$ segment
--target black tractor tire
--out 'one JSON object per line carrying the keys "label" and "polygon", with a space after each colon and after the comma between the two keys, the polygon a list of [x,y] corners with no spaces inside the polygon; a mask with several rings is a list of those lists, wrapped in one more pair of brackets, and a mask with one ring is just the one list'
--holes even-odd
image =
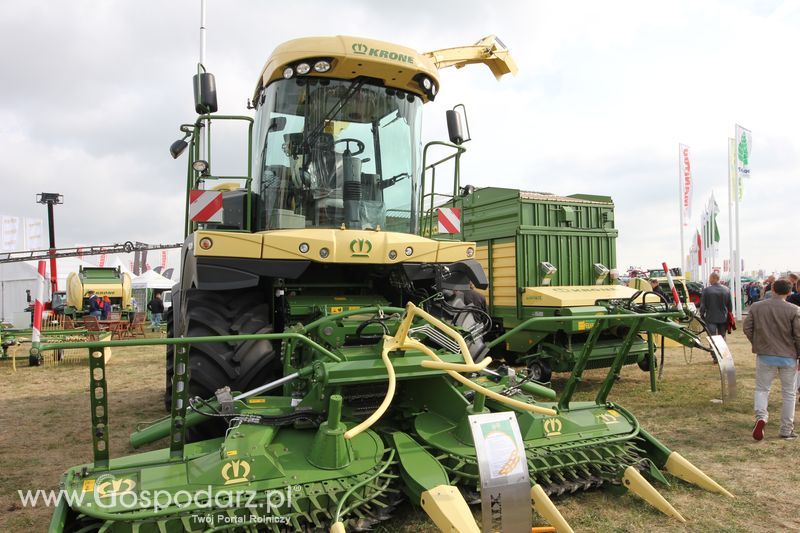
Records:
{"label": "black tractor tire", "polygon": [[[232,391],[244,392],[280,377],[281,369],[278,353],[271,342],[267,340],[192,344],[189,351],[189,396],[213,399],[218,389],[228,385]],[[185,337],[198,337],[271,333],[270,312],[266,294],[254,290],[217,292],[188,289],[183,306],[181,328]],[[210,419],[210,423],[204,423],[188,429],[187,440],[199,440],[223,435],[227,424],[221,419],[215,423]],[[165,401],[171,406],[172,386],[171,379],[173,351],[167,348],[167,382]],[[174,317],[168,316],[168,329],[170,323],[174,324]],[[169,334],[175,335],[178,330],[174,329]]]}
{"label": "black tractor tire", "polygon": [[552,374],[551,368],[548,362],[540,359],[531,361],[528,365],[528,375],[532,380],[544,383],[550,382]]}

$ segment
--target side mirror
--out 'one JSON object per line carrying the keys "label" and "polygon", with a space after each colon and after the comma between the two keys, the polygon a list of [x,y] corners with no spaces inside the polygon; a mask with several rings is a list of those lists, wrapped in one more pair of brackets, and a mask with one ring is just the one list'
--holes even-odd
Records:
{"label": "side mirror", "polygon": [[207,72],[203,72],[193,76],[194,93],[195,109],[198,114],[203,114],[216,112],[218,108],[215,81],[213,74]]}
{"label": "side mirror", "polygon": [[446,118],[449,137],[450,140],[453,144],[460,145],[464,142],[464,137],[460,114],[454,110],[446,110]]}
{"label": "side mirror", "polygon": [[[446,116],[449,136],[450,140],[453,144],[460,145],[465,142],[470,141],[471,137],[466,110],[464,104],[458,104],[451,110],[446,111]],[[463,115],[464,126],[462,126],[462,117]],[[465,136],[464,129],[466,129],[466,134]]]}
{"label": "side mirror", "polygon": [[283,131],[286,126],[286,117],[275,117],[271,119],[269,129],[268,127],[268,132],[276,132]]}
{"label": "side mirror", "polygon": [[169,150],[171,155],[173,159],[177,159],[184,151],[188,147],[188,143],[183,139],[179,139],[172,143]]}

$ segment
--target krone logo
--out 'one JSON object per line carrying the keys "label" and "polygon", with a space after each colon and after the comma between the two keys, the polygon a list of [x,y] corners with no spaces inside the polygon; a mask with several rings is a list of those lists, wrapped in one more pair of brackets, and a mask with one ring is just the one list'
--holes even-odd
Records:
{"label": "krone logo", "polygon": [[602,422],[606,424],[613,424],[618,422],[617,418],[612,415],[613,414],[608,413],[605,413],[597,415],[597,418]]}
{"label": "krone logo", "polygon": [[365,44],[361,43],[354,43],[352,46],[352,50],[354,54],[364,55],[368,52],[368,48]]}
{"label": "krone logo", "polygon": [[96,485],[96,493],[100,498],[105,497],[118,496],[122,494],[131,493],[136,486],[136,482],[128,478],[122,479],[113,479],[104,481]]}
{"label": "krone logo", "polygon": [[221,473],[222,478],[225,480],[225,485],[246,482],[251,470],[249,463],[244,460],[235,460],[225,464],[222,468]]}
{"label": "krone logo", "polygon": [[548,418],[544,420],[543,425],[545,436],[556,436],[561,434],[562,426],[562,422],[557,418]]}
{"label": "krone logo", "polygon": [[352,253],[352,257],[368,257],[372,249],[372,244],[370,240],[366,239],[353,239],[350,243],[349,249]]}

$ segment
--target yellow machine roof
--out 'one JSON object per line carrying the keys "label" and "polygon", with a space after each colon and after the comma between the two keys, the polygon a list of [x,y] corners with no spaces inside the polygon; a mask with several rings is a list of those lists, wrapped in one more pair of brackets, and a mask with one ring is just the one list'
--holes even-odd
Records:
{"label": "yellow machine roof", "polygon": [[[599,300],[629,298],[637,292],[635,288],[619,285],[591,285],[587,286],[562,286],[540,287],[526,287],[522,296],[522,306],[545,307],[559,307],[592,306]],[[650,295],[647,300],[654,302],[660,301],[657,297]],[[636,301],[641,302],[641,295]]]}
{"label": "yellow machine roof", "polygon": [[422,72],[430,77],[438,88],[439,83],[437,67],[432,59],[412,49],[399,45],[378,40],[349,36],[331,36],[301,38],[288,41],[278,46],[269,57],[258,80],[255,93],[273,81],[282,78],[284,68],[303,60],[328,58],[332,60],[330,70],[324,73],[314,73],[315,76],[350,79],[360,76],[368,76],[384,80],[387,86],[403,89],[418,94],[426,101],[427,97],[413,78]]}

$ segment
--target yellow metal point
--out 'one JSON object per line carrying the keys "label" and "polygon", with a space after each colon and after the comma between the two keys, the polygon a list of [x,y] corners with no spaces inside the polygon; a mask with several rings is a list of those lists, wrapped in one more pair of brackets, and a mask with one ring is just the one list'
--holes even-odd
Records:
{"label": "yellow metal point", "polygon": [[457,488],[443,484],[422,493],[420,503],[423,509],[439,529],[445,533],[479,533],[480,531],[466,502]]}
{"label": "yellow metal point", "polygon": [[676,518],[682,522],[687,522],[678,511],[636,470],[633,466],[629,466],[625,471],[623,477],[623,483],[626,488],[665,514]]}
{"label": "yellow metal point", "polygon": [[535,511],[552,525],[558,533],[573,533],[573,529],[569,525],[544,491],[539,484],[535,484],[531,489],[531,495],[532,505]]}
{"label": "yellow metal point", "polygon": [[668,458],[665,465],[667,472],[685,481],[693,484],[705,490],[718,493],[734,498],[734,495],[721,486],[695,466],[676,452],[672,452]]}

